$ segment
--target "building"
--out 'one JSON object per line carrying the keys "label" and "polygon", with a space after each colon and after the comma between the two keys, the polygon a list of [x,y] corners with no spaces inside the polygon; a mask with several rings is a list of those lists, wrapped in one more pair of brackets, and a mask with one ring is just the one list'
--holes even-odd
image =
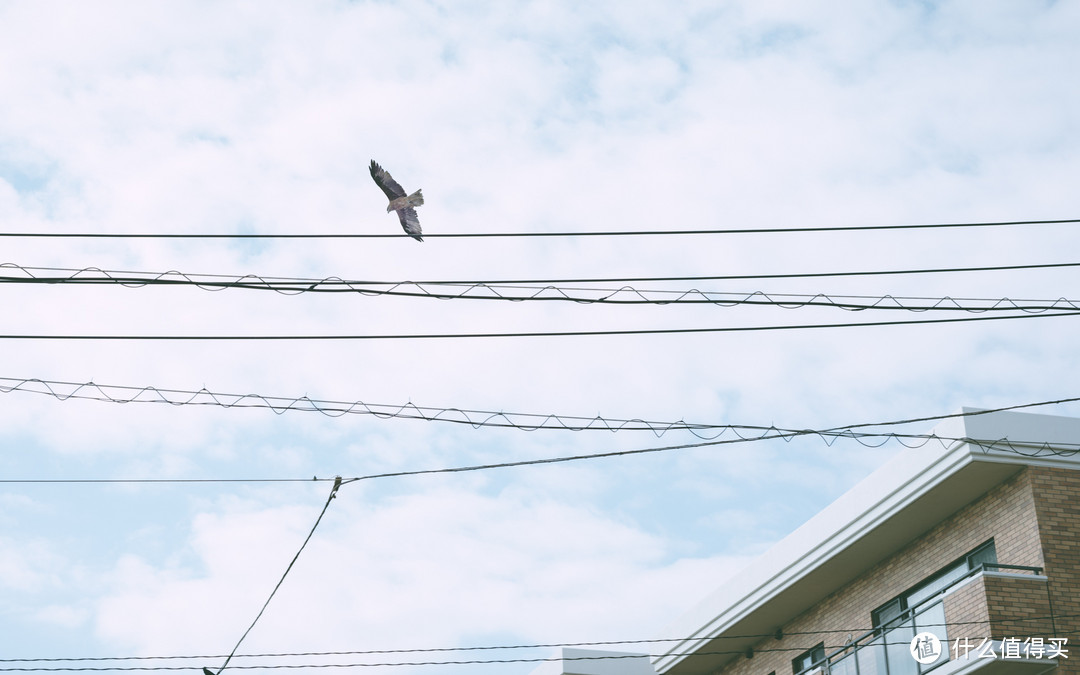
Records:
{"label": "building", "polygon": [[[949,419],[933,431],[944,440],[901,452],[756,560],[664,631],[665,636],[686,636],[652,657],[652,669],[660,675],[938,675],[1066,673],[1080,672],[1080,651],[1069,653],[1080,631],[1080,419],[1012,412],[983,413],[965,408],[966,416]],[[592,675],[591,665],[604,661],[566,659],[563,673]]]}

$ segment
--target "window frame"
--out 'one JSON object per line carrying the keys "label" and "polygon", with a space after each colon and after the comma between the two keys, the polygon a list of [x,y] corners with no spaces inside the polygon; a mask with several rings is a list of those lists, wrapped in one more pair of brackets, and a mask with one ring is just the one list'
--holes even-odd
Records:
{"label": "window frame", "polygon": [[825,662],[827,657],[825,650],[824,642],[821,642],[810,649],[804,652],[792,660],[792,669],[793,675],[800,675],[808,672],[819,666]]}
{"label": "window frame", "polygon": [[[910,611],[937,596],[944,589],[939,589],[925,596],[918,594],[943,579],[958,575],[945,588],[976,570],[988,565],[996,564],[997,559],[994,539],[992,537],[970,551],[876,608],[871,613],[871,623],[875,631],[884,632],[890,629],[907,618]],[[896,613],[882,619],[883,612],[894,604],[898,605]],[[919,598],[912,605],[908,600],[913,597]],[[985,559],[975,561],[985,555]]]}

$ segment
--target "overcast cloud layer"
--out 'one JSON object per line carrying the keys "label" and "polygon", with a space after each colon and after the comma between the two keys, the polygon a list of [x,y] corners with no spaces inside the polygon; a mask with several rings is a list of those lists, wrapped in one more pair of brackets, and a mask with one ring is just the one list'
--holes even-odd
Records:
{"label": "overcast cloud layer", "polygon": [[[550,2],[0,2],[0,231],[10,233],[401,233],[366,167],[375,158],[408,190],[423,188],[425,234],[818,227],[1078,218],[1080,6],[1069,2],[790,2]],[[241,653],[345,651],[644,639],[657,632],[718,584],[902,448],[799,438],[480,472],[368,480],[345,485]],[[495,339],[280,341],[120,341],[2,340],[0,377],[469,409],[814,429],[1077,396],[1076,317],[950,324],[668,335]],[[331,486],[306,483],[4,484],[0,489],[0,658],[227,654],[253,618],[314,523]],[[170,239],[0,238],[0,262],[26,267],[402,281],[747,275],[1077,262],[1076,224],[957,229],[656,237],[352,239]],[[0,477],[7,479],[294,478],[356,476],[684,444],[701,440],[688,432],[524,431],[351,415],[57,399],[19,391],[0,395]],[[944,318],[944,314],[804,308],[491,302],[158,287],[4,284],[2,335],[346,335],[742,327]],[[637,288],[739,292],[1077,300],[1075,268],[1021,272],[632,284]],[[536,663],[465,667],[367,668],[363,672],[529,672]],[[1080,416],[1080,406],[1063,404],[1037,411]],[[553,650],[494,652],[541,659]],[[477,657],[412,654],[403,660]],[[219,668],[221,658],[184,664]]]}

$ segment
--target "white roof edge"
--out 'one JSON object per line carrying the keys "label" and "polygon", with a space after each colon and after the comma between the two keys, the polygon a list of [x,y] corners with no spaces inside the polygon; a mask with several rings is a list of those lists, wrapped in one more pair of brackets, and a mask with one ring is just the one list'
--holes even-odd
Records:
{"label": "white roof edge", "polygon": [[558,658],[549,660],[532,672],[531,675],[656,675],[647,654],[630,652],[563,647]]}
{"label": "white roof edge", "polygon": [[[657,670],[661,673],[688,656],[705,641],[719,635],[770,598],[814,570],[960,469],[974,462],[984,462],[1080,468],[1080,457],[1049,454],[1035,457],[1017,454],[1004,444],[978,445],[957,441],[929,442],[921,447],[903,450],[782,540],[673,623],[663,634],[689,636],[653,660]],[[964,417],[949,418],[934,428],[933,433],[943,439],[970,439],[992,443],[1008,438],[1013,446],[1080,445],[1080,418],[1013,412],[980,413],[979,409],[963,408]]]}

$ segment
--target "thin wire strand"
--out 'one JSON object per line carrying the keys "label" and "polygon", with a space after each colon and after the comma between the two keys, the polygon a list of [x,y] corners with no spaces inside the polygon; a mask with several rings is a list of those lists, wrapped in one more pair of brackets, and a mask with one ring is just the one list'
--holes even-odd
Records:
{"label": "thin wire strand", "polygon": [[[392,472],[347,478],[335,477],[335,491],[340,484],[384,478],[464,472],[566,462],[678,450],[711,446],[779,439],[788,442],[798,437],[815,436],[831,447],[838,439],[851,439],[868,448],[878,448],[890,441],[896,441],[908,448],[921,447],[934,440],[947,447],[955,443],[970,443],[988,452],[993,450],[1010,452],[1026,457],[1055,456],[1069,456],[1080,453],[1080,444],[1050,444],[1038,441],[1015,441],[1005,438],[992,441],[961,437],[946,437],[933,434],[865,433],[853,431],[858,428],[907,424],[911,422],[982,415],[1051,403],[1024,404],[995,409],[968,411],[947,415],[874,423],[865,423],[820,430],[779,429],[772,427],[758,435],[677,445],[498,463],[445,468]],[[134,478],[70,479],[32,479],[0,478],[0,484],[107,484],[222,483],[307,482],[307,478],[241,478],[219,479],[171,478],[143,479]],[[312,477],[312,481],[326,481],[331,479]],[[1061,403],[1077,399],[1061,399]]]}
{"label": "thin wire strand", "polygon": [[[163,272],[145,272],[125,270],[105,270],[96,267],[74,268],[40,267],[25,266],[14,263],[1,263],[0,268],[20,271],[27,276],[0,275],[0,283],[42,283],[51,284],[74,283],[117,283],[123,285],[141,286],[153,283],[167,284],[190,284],[214,289],[234,287],[267,288],[274,286],[299,289],[357,285],[380,286],[395,286],[407,284],[464,286],[500,284],[509,285],[553,285],[575,283],[614,283],[760,280],[865,276],[908,275],[1033,270],[1080,267],[1080,262],[964,267],[766,274],[675,276],[654,276],[546,279],[427,280],[380,281],[376,280],[348,280],[333,276],[320,278],[186,273],[174,270]],[[41,272],[65,272],[68,276],[43,276]]]}
{"label": "thin wire strand", "polygon": [[[176,406],[212,406],[224,408],[249,408],[268,409],[280,416],[291,411],[320,413],[331,418],[349,414],[370,415],[380,419],[406,419],[469,425],[473,429],[488,427],[511,428],[523,431],[551,430],[574,431],[649,431],[659,438],[671,431],[684,430],[703,440],[712,440],[728,432],[772,430],[773,426],[712,423],[692,423],[684,421],[650,421],[639,418],[624,418],[497,411],[450,407],[419,406],[412,403],[396,404],[332,401],[312,398],[212,392],[204,388],[196,391],[145,386],[110,385],[95,383],[0,377],[0,393],[30,393],[48,396],[62,402],[72,399],[126,404],[133,403],[155,403]],[[1080,401],[1080,397],[1021,404],[989,410],[923,417],[894,422],[848,425],[831,431],[932,421]]]}
{"label": "thin wire strand", "polygon": [[[945,448],[964,443],[979,447],[985,452],[1006,452],[1025,457],[1072,456],[1080,453],[1080,443],[1049,443],[1044,441],[1001,439],[991,440],[968,437],[953,437],[934,434],[863,433],[846,430],[775,430],[757,436],[663,446],[501,462],[428,469],[405,470],[364,475],[340,479],[342,485],[362,481],[429,475],[462,473],[500,469],[557,464],[596,459],[631,456],[680,450],[778,439],[788,442],[800,437],[815,436],[831,447],[840,439],[851,439],[868,448],[877,449],[894,440],[907,448],[918,448],[935,441]],[[308,480],[299,478],[285,479],[254,478],[250,479],[135,479],[28,479],[2,478],[0,484],[104,484],[113,483],[136,484],[179,483],[302,482]],[[312,477],[312,481],[329,480]]]}
{"label": "thin wire strand", "polygon": [[[285,295],[301,295],[307,293],[350,293],[366,296],[383,296],[448,300],[528,302],[570,302],[579,304],[648,305],[708,304],[723,308],[743,306],[769,306],[791,309],[826,307],[848,311],[897,310],[916,312],[939,311],[960,311],[976,313],[1005,311],[1031,313],[1065,310],[1080,310],[1080,302],[1060,297],[1056,299],[1033,299],[905,296],[888,294],[876,295],[769,293],[762,291],[705,291],[698,289],[643,289],[628,285],[620,287],[569,287],[552,284],[532,285],[479,282],[461,284],[413,282],[361,282],[329,278],[319,281],[277,279],[250,275],[231,277],[224,281],[203,276],[170,272],[157,275],[131,276],[90,268],[76,271],[65,277],[34,277],[30,269],[20,268],[28,277],[0,277],[0,283],[67,285],[105,285],[138,288],[149,286],[186,286],[214,292],[229,289],[270,291]],[[443,290],[455,286],[455,291]]]}
{"label": "thin wire strand", "polygon": [[1,334],[0,339],[15,340],[127,341],[317,341],[412,340],[576,337],[749,332],[917,325],[999,320],[1080,316],[1080,311],[1056,311],[1037,314],[974,316],[929,319],[817,324],[787,324],[777,325],[724,327],[610,330],[544,331],[423,334],[281,335],[75,335],[43,334]]}
{"label": "thin wire strand", "polygon": [[[323,663],[257,664],[233,666],[234,669],[253,670],[344,668],[439,666],[481,665],[524,663],[606,661],[614,661],[644,658],[722,656],[746,655],[747,649],[720,650],[716,649],[697,650],[654,654],[630,653],[622,654],[618,653],[537,657],[495,658],[459,660],[400,661],[345,663]],[[150,671],[176,671],[197,669],[197,666],[160,666],[67,667],[42,667],[38,666],[24,667],[0,668],[0,672],[103,672]],[[808,644],[789,647],[772,647],[752,650],[754,654],[803,652],[811,648]],[[850,647],[845,644],[825,645],[826,651],[835,651]],[[1062,645],[1064,655],[1068,655],[1067,639],[1079,633],[1064,633],[1066,643]],[[881,645],[907,645],[910,641],[882,642]],[[1053,647],[1048,645],[1047,650],[1052,651]]]}
{"label": "thin wire strand", "polygon": [[[387,649],[285,652],[238,654],[234,658],[285,658],[308,657],[360,656],[407,654],[453,653],[479,651],[505,651],[539,649],[628,646],[637,645],[675,643],[702,639],[696,636],[685,637],[592,641],[558,642],[498,645],[476,645],[457,647],[431,647]],[[0,663],[55,663],[200,660],[226,658],[225,654],[188,654],[190,655],[61,657],[0,658]],[[783,637],[830,635],[828,634],[866,634],[878,627],[861,626],[797,631],[783,630]],[[1002,621],[1012,623],[1028,623],[1079,618],[1078,614],[1052,615],[1002,617]],[[763,633],[726,634],[705,639],[714,640],[766,639],[775,637],[775,632]],[[946,622],[946,626],[967,626],[988,624],[987,619]],[[904,641],[890,644],[908,644]]]}
{"label": "thin wire strand", "polygon": [[[1070,456],[1080,453],[1080,444],[1049,443],[1032,441],[1012,441],[1006,438],[990,441],[965,437],[947,437],[934,434],[923,435],[890,433],[886,434],[873,434],[833,433],[821,431],[784,432],[767,434],[754,438],[739,438],[657,447],[583,454],[575,455],[434,469],[388,472],[344,479],[341,484],[370,480],[400,477],[457,473],[554,464],[614,457],[621,457],[755,441],[779,439],[788,442],[799,436],[816,435],[822,438],[852,438],[864,446],[876,448],[891,440],[897,441],[908,448],[920,447],[932,441],[939,441],[945,448],[954,443],[966,443],[979,447],[985,451],[1004,451],[1023,456],[1036,457],[1047,455],[1060,456]],[[876,445],[863,442],[867,437],[880,441]],[[831,447],[832,443],[825,441]]]}
{"label": "thin wire strand", "polygon": [[[157,272],[122,270],[107,270],[92,266],[80,268],[36,267],[3,262],[0,268],[20,272],[26,276],[0,275],[0,283],[85,284],[114,284],[140,286],[151,284],[204,285],[210,288],[236,287],[266,289],[276,288],[305,290],[312,286],[318,289],[352,285],[397,286],[407,284],[465,286],[490,284],[499,285],[549,285],[571,283],[658,282],[687,281],[719,281],[925,274],[1052,269],[1078,267],[1080,263],[1054,263],[995,266],[909,269],[801,273],[688,276],[652,276],[554,279],[420,280],[404,280],[388,281],[355,279],[347,280],[337,276],[319,277],[288,277],[252,274],[223,274],[189,273],[176,270]],[[61,277],[56,272],[67,273]]]}
{"label": "thin wire strand", "polygon": [[[741,228],[686,230],[585,231],[539,232],[481,232],[459,233],[424,233],[424,238],[509,238],[532,237],[599,237],[757,234],[847,232],[960,228],[979,228],[1030,225],[1047,225],[1077,223],[1080,219],[1057,219],[1053,220],[1026,220],[991,222],[882,225],[856,226]],[[175,239],[362,239],[379,238],[405,238],[409,236],[401,233],[377,233],[267,234],[243,233],[99,233],[77,232],[0,232],[0,237],[17,238],[142,238]]]}

